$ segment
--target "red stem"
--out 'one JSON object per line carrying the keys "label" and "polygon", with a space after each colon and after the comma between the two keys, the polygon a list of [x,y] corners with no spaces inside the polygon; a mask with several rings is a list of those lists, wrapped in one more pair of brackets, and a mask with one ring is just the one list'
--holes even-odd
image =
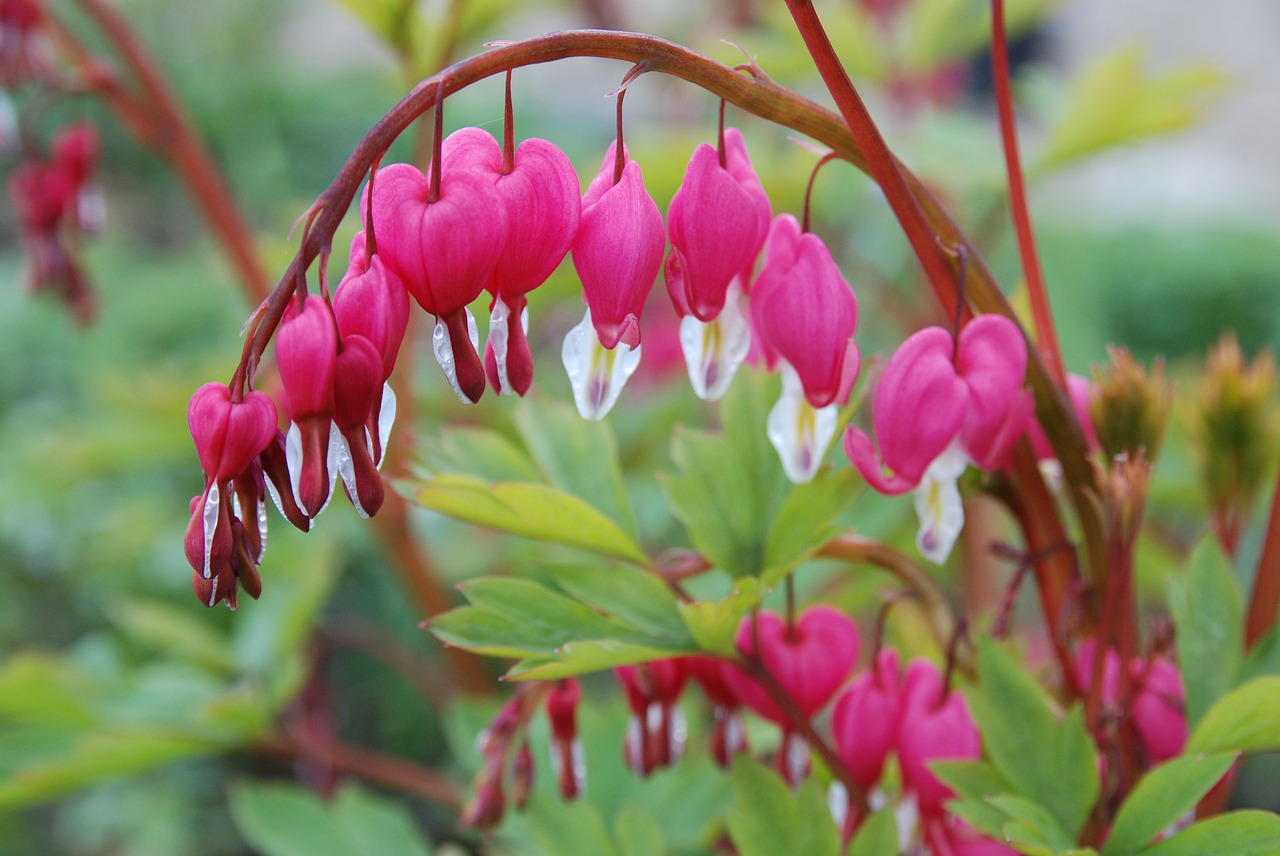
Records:
{"label": "red stem", "polygon": [[1279,475],[1270,510],[1262,549],[1250,598],[1246,622],[1246,646],[1250,648],[1274,626],[1280,601],[1280,477]]}
{"label": "red stem", "polygon": [[1013,222],[1033,319],[1038,347],[1046,366],[1059,387],[1066,389],[1066,377],[1032,227],[1020,157],[1012,93],[1003,0],[992,0],[992,44],[991,49],[993,84],[1009,186],[1009,198]]}

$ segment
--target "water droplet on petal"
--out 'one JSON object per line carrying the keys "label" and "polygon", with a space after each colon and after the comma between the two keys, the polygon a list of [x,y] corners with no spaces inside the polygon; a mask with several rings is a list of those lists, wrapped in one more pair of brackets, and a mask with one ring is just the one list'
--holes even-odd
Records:
{"label": "water droplet on petal", "polygon": [[[515,394],[508,377],[507,365],[510,309],[500,297],[496,297],[491,312],[488,336],[488,344],[493,350],[498,378],[498,391],[499,395]],[[527,306],[522,314],[522,322],[527,332]]]}
{"label": "water droplet on petal", "polygon": [[830,444],[835,435],[839,418],[838,405],[832,404],[822,408],[813,408],[806,399],[801,381],[793,368],[781,359],[779,365],[782,377],[782,393],[776,405],[771,409],[767,422],[767,435],[780,457],[784,471],[791,482],[799,484],[811,481],[821,465]]}
{"label": "water droplet on petal", "polygon": [[914,503],[920,522],[917,545],[922,555],[937,564],[944,564],[964,524],[964,510],[957,483],[970,460],[958,443],[954,442],[927,467],[915,492]]}
{"label": "water droplet on petal", "polygon": [[623,387],[639,365],[641,354],[641,347],[632,348],[621,342],[614,350],[607,350],[601,345],[588,308],[582,321],[566,335],[562,350],[562,360],[573,390],[575,403],[583,419],[601,420],[615,404]]}
{"label": "water droplet on petal", "polygon": [[[445,374],[452,389],[461,401],[469,404],[473,402],[463,391],[458,380],[453,348],[450,333],[444,321],[438,316],[432,337],[432,348],[434,356]],[[468,334],[473,350],[478,347],[478,327],[471,311],[468,307],[465,311],[467,320]]]}
{"label": "water droplet on petal", "polygon": [[[256,513],[259,535],[260,548],[257,555],[253,558],[260,563],[266,550],[268,538],[268,520],[266,502],[261,497],[257,503]],[[270,485],[269,479],[266,484]]]}
{"label": "water droplet on petal", "polygon": [[680,340],[692,386],[696,395],[706,401],[719,400],[727,390],[737,370],[749,353],[751,341],[750,325],[741,307],[740,290],[736,278],[728,290],[723,309],[713,321],[705,323],[688,314],[680,321]]}

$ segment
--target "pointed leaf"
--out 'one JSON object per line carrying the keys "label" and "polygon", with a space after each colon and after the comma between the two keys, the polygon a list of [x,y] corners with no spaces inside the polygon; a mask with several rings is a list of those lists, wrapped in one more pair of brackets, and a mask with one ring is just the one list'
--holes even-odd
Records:
{"label": "pointed leaf", "polygon": [[585,420],[566,404],[526,398],[521,401],[515,412],[516,425],[533,458],[551,484],[586,501],[610,519],[633,539],[638,537],[635,515],[625,487],[615,438],[607,422]]}
{"label": "pointed leaf", "polygon": [[639,545],[604,514],[578,497],[546,485],[516,482],[501,482],[490,485],[474,477],[448,473],[415,484],[413,497],[420,505],[458,519],[530,538],[566,544],[604,555],[612,556],[643,565],[647,560]]}
{"label": "pointed leaf", "polygon": [[1280,749],[1280,687],[1280,677],[1265,677],[1256,679],[1234,690],[1217,701],[1193,730],[1184,754],[1227,752],[1273,751]]}
{"label": "pointed leaf", "polygon": [[849,847],[848,856],[895,856],[899,851],[899,840],[897,823],[892,808],[886,808],[872,814],[859,828]]}
{"label": "pointed leaf", "polygon": [[1203,856],[1207,854],[1229,854],[1233,856],[1273,856],[1280,851],[1280,817],[1270,812],[1247,810],[1219,815],[1196,823],[1168,839],[1138,851],[1137,856]]}
{"label": "pointed leaf", "polygon": [[627,804],[619,813],[615,823],[615,831],[619,856],[652,856],[668,852],[661,827],[652,813],[636,805]]}
{"label": "pointed leaf", "polygon": [[682,618],[699,647],[707,652],[724,656],[736,656],[736,635],[742,619],[749,611],[761,602],[768,592],[754,578],[737,581],[731,594],[719,602],[701,601],[678,604]]}
{"label": "pointed leaf", "polygon": [[557,650],[555,660],[545,661],[522,661],[509,671],[506,678],[513,680],[551,680],[605,670],[622,665],[628,665],[692,653],[689,649],[670,649],[611,639],[569,641]]}
{"label": "pointed leaf", "polygon": [[1243,609],[1241,596],[1231,565],[1215,539],[1206,536],[1191,554],[1183,583],[1171,593],[1170,604],[1177,631],[1179,663],[1185,685],[1188,726],[1193,730],[1211,705],[1230,689],[1242,659],[1243,639]]}
{"label": "pointed leaf", "polygon": [[861,491],[865,489],[865,484],[852,468],[836,469],[825,467],[808,483],[797,485],[789,492],[773,522],[766,540],[764,582],[774,584],[827,540],[827,532],[836,518],[851,506]]}
{"label": "pointed leaf", "polygon": [[802,853],[808,856],[839,856],[841,847],[840,838],[817,781],[810,776],[794,794],[776,773],[744,754],[736,759],[731,772],[731,780],[736,806],[729,812],[728,824],[731,838],[741,856],[775,856],[782,853]]}
{"label": "pointed leaf", "polygon": [[1236,757],[1234,753],[1221,753],[1208,756],[1187,756],[1176,758],[1149,771],[1141,779],[1121,807],[1102,851],[1102,856],[1125,856],[1138,851],[1194,808],[1196,804],[1228,770]]}
{"label": "pointed leaf", "polygon": [[671,640],[674,644],[691,645],[693,641],[680,613],[679,602],[669,586],[655,574],[626,566],[608,567],[577,567],[559,567],[552,572],[555,582],[577,600],[656,637]]}

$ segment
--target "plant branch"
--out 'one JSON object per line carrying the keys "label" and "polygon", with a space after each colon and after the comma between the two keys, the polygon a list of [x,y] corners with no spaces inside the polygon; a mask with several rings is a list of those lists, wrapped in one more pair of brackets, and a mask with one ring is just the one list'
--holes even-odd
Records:
{"label": "plant branch", "polygon": [[293,760],[319,758],[335,771],[356,776],[376,784],[416,795],[426,800],[444,805],[456,811],[461,810],[463,803],[461,789],[456,783],[432,770],[399,758],[338,743],[329,743],[313,746],[282,732],[272,732],[249,746],[251,750],[263,755]]}
{"label": "plant branch", "polygon": [[1259,559],[1249,603],[1246,624],[1246,647],[1250,648],[1275,625],[1280,598],[1280,475],[1278,475],[1265,533],[1263,546]]}
{"label": "plant branch", "polygon": [[1066,376],[1032,226],[1020,156],[1012,93],[1003,0],[991,0],[992,16],[992,42],[991,49],[993,84],[1009,187],[1009,202],[1035,329],[1036,344],[1050,374],[1060,389],[1066,389]]}

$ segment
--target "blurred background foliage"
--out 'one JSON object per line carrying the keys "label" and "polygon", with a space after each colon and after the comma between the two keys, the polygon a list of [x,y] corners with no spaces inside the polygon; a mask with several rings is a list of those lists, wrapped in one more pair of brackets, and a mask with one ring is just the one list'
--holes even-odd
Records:
{"label": "blurred background foliage", "polygon": [[[327,807],[308,795],[336,784],[320,762],[284,745],[313,726],[353,745],[440,771],[461,787],[478,763],[471,744],[494,701],[457,700],[438,644],[424,632],[371,528],[338,502],[317,532],[302,538],[273,515],[263,597],[234,613],[203,610],[192,597],[181,542],[190,497],[202,483],[185,425],[186,399],[200,382],[228,378],[240,351],[236,333],[250,308],[183,191],[159,157],[136,148],[99,105],[73,99],[51,109],[49,123],[89,115],[103,131],[107,230],[85,248],[101,311],[94,326],[78,330],[53,302],[26,298],[11,211],[0,211],[0,531],[0,852],[105,856],[414,852],[472,852],[482,839],[456,829],[456,808],[349,780]],[[743,59],[732,38],[775,79],[819,98],[821,91],[780,4],[433,0],[409,9],[395,0],[225,0],[209,4],[129,0],[120,4],[171,79],[256,230],[269,271],[282,270],[292,253],[289,226],[331,179],[359,138],[417,77],[499,39],[581,24],[630,26],[669,36],[731,64]],[[1067,364],[1085,374],[1110,342],[1126,342],[1143,362],[1164,354],[1184,396],[1208,346],[1231,327],[1249,354],[1280,342],[1280,234],[1251,217],[1121,222],[1060,208],[1036,219]],[[994,126],[982,89],[983,3],[917,0],[899,43],[886,44],[851,3],[825,5],[832,32],[901,155],[951,202],[1007,284],[1017,280]],[[528,815],[510,819],[488,852],[582,852],[591,835],[638,829],[678,853],[707,852],[728,799],[728,781],[705,760],[695,707],[690,762],[637,783],[620,762],[624,709],[607,676],[589,685],[582,726],[589,767],[588,801],[563,807],[543,774]],[[1118,144],[1128,146],[1195,121],[1224,80],[1203,66],[1148,73],[1127,54],[1111,55],[1069,81],[1046,59],[1043,25],[1030,32],[1023,77],[1033,174],[1047,176]],[[814,192],[814,219],[861,298],[863,355],[883,354],[915,326],[940,320],[877,192],[846,164],[825,169]],[[686,537],[666,506],[655,474],[671,470],[670,425],[705,426],[715,415],[687,389],[660,283],[649,306],[645,365],[610,419],[644,546],[653,551],[683,544]],[[545,135],[567,150],[586,182],[613,133],[609,91],[625,70],[613,63],[573,60],[515,75],[518,135]],[[628,143],[662,209],[678,185],[692,145],[713,135],[715,102],[689,86],[646,76],[628,98]],[[1159,470],[1141,577],[1159,615],[1171,558],[1202,534],[1205,514],[1185,433],[1175,430]],[[492,399],[464,411],[442,385],[420,341],[407,379],[421,395],[417,421],[393,439],[434,460],[467,454],[442,423],[483,426],[515,438],[516,403]],[[412,523],[450,583],[482,573],[515,573],[546,550],[423,512]],[[742,126],[776,211],[798,212],[814,157],[779,130],[730,110],[730,122]],[[563,401],[569,394],[556,358],[559,338],[581,311],[568,265],[532,300],[532,338],[540,353],[536,397]],[[873,573],[833,575],[819,563],[799,578],[806,590],[868,616],[885,581]],[[911,543],[910,506],[866,493],[842,519],[892,543]],[[979,70],[941,107],[893,94],[894,75],[970,65]],[[501,91],[493,80],[449,100],[447,124],[500,128]],[[1020,27],[1043,23],[1051,2],[1011,4]],[[894,630],[908,649],[929,649],[924,632],[906,620]],[[1280,802],[1255,775],[1251,800]],[[1250,567],[1258,546],[1247,537],[1240,567]],[[415,142],[405,139],[393,155],[411,158]]]}

